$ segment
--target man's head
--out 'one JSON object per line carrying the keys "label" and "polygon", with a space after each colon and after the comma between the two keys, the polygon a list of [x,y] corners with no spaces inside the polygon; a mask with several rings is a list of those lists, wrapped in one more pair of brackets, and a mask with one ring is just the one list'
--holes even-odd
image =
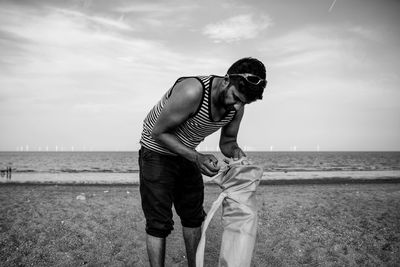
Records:
{"label": "man's head", "polygon": [[241,94],[243,94],[248,102],[252,102],[262,98],[263,91],[267,83],[266,78],[266,70],[264,64],[260,61],[254,58],[249,57],[243,58],[237,61],[228,69],[227,74],[229,78],[231,83],[236,87]]}

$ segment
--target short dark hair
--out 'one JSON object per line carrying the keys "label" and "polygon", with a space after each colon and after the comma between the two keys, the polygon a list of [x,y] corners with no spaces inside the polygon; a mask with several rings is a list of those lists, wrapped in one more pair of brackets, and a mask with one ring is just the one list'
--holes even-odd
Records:
{"label": "short dark hair", "polygon": [[[266,71],[265,67],[263,63],[257,59],[250,57],[239,59],[239,60],[232,64],[232,66],[228,69],[227,73],[228,75],[233,74],[244,74],[246,73],[256,75],[265,80],[266,78]],[[262,95],[267,82],[263,82],[258,85],[256,85],[249,83],[243,78],[239,76],[232,76],[231,81],[236,84],[240,93],[244,94],[247,100],[251,102],[258,99],[262,99]]]}

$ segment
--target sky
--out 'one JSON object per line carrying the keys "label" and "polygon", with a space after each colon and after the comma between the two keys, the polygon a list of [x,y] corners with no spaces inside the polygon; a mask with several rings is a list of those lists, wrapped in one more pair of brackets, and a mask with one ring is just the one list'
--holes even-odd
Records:
{"label": "sky", "polygon": [[[290,151],[353,151],[400,150],[400,0],[328,0],[188,1],[104,0],[94,1],[16,0],[12,1],[0,0],[0,151],[130,151],[138,149],[143,119],[151,108],[172,85],[178,77],[198,75],[224,75],[231,64],[242,57],[254,57],[265,63],[268,83],[263,99],[247,106],[237,141],[245,150]],[[216,150],[219,138],[219,132],[207,138],[199,150]]]}

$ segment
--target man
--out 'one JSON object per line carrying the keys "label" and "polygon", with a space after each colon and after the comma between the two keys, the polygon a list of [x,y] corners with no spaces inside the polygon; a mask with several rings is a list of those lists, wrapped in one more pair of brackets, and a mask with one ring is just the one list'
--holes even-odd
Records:
{"label": "man", "polygon": [[205,137],[222,128],[219,145],[222,153],[227,157],[237,159],[246,156],[237,143],[237,136],[245,105],[262,98],[263,91],[266,85],[266,71],[262,62],[253,58],[243,58],[234,63],[228,70],[226,76],[188,77],[179,78],[152,109],[144,120],[142,135],[140,142],[142,147],[139,153],[140,179],[140,190],[142,202],[142,206],[146,220],[147,250],[151,266],[164,266],[166,238],[173,229],[172,210],[172,204],[181,220],[188,262],[188,266],[195,266],[195,259],[196,249],[201,236],[201,226],[206,214],[203,209],[204,189],[202,174],[212,176],[218,173],[217,158],[211,154],[203,154],[194,150]]}

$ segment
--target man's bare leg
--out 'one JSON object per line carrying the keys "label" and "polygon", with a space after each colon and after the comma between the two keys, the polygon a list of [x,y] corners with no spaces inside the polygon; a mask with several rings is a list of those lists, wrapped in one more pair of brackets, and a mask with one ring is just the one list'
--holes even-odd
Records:
{"label": "man's bare leg", "polygon": [[150,265],[152,267],[163,267],[164,265],[165,259],[165,255],[166,239],[164,238],[160,238],[152,236],[148,234],[147,235],[146,241],[147,245],[147,251],[149,259]]}
{"label": "man's bare leg", "polygon": [[194,228],[182,227],[183,229],[183,234],[188,262],[188,266],[191,267],[195,267],[196,257],[196,253],[197,247],[201,237],[201,227]]}

